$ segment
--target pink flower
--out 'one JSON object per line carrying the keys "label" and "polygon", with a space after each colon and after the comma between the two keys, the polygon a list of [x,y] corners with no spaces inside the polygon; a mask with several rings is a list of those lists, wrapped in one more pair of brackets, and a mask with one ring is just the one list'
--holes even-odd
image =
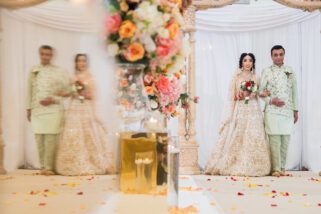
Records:
{"label": "pink flower", "polygon": [[144,81],[145,85],[151,85],[153,81],[153,75],[151,73],[147,73],[144,77]]}
{"label": "pink flower", "polygon": [[158,45],[165,46],[169,46],[169,47],[173,45],[173,40],[171,40],[168,38],[157,37],[156,40],[156,44]]}
{"label": "pink flower", "polygon": [[170,87],[170,83],[169,79],[164,76],[161,76],[156,84],[156,86],[160,93],[168,93],[169,87]]}
{"label": "pink flower", "polygon": [[164,46],[162,45],[157,47],[156,52],[158,57],[165,57],[170,53],[170,49],[169,46]]}
{"label": "pink flower", "polygon": [[159,98],[160,104],[162,107],[167,106],[170,104],[176,103],[180,96],[181,92],[181,87],[178,80],[175,77],[170,80],[166,77],[164,76],[160,76],[160,77],[157,83],[156,82],[156,87],[159,93]]}
{"label": "pink flower", "polygon": [[105,23],[106,24],[106,28],[107,32],[112,34],[117,32],[120,26],[122,21],[119,13],[116,14],[111,16],[107,16]]}

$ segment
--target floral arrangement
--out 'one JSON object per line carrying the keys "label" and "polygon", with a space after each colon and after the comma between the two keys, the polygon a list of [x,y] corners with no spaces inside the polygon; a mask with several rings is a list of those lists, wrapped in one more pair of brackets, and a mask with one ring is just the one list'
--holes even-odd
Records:
{"label": "floral arrangement", "polygon": [[[249,92],[249,94],[256,94],[258,89],[257,84],[253,81],[249,80],[251,81],[243,81],[241,84],[241,90],[245,92]],[[250,99],[249,95],[248,97],[247,95],[245,98],[245,104],[249,104],[248,103]]]}
{"label": "floral arrangement", "polygon": [[183,93],[183,85],[186,83],[185,60],[189,52],[189,45],[187,37],[183,33],[184,20],[182,14],[183,9],[188,5],[189,1],[175,0],[110,0],[105,2],[108,10],[105,24],[107,36],[108,52],[111,56],[116,58],[119,62],[143,64],[146,66],[144,76],[144,84],[146,92],[150,100],[150,105],[153,110],[157,110],[168,116],[177,116],[179,107],[187,108],[190,100],[196,101],[194,99],[190,99],[187,93]]}
{"label": "floral arrangement", "polygon": [[85,91],[88,84],[87,82],[83,82],[78,80],[72,85],[72,92],[76,94],[77,98],[79,99],[81,103],[83,103],[85,99],[85,96],[81,93]]}

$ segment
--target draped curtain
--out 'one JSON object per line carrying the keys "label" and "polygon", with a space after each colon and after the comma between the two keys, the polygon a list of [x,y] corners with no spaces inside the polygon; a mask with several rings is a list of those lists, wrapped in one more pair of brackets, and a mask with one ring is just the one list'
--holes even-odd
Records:
{"label": "draped curtain", "polygon": [[317,94],[321,89],[321,64],[320,58],[321,54],[321,16],[319,11],[310,13],[295,9],[289,8],[271,1],[267,2],[260,1],[249,5],[233,5],[222,8],[203,11],[198,12],[196,18],[196,72],[197,94],[201,97],[201,101],[197,108],[196,124],[197,128],[197,139],[200,145],[199,154],[200,167],[204,167],[218,138],[218,130],[226,99],[229,81],[238,64],[239,55],[243,52],[253,52],[257,58],[256,71],[259,76],[263,68],[271,65],[270,50],[273,45],[280,44],[284,46],[286,50],[285,63],[293,68],[298,78],[300,105],[299,113],[300,118],[291,139],[289,149],[287,165],[287,169],[299,169],[302,165],[314,170],[321,170],[321,126],[319,122],[321,118],[321,99]]}
{"label": "draped curtain", "polygon": [[48,0],[0,0],[0,7],[11,8],[11,9],[23,7],[28,7],[45,2]]}

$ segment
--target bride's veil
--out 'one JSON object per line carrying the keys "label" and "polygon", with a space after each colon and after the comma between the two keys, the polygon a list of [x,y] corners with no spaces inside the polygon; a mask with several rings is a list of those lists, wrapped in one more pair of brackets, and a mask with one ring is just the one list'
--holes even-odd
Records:
{"label": "bride's veil", "polygon": [[223,118],[221,126],[219,130],[220,135],[222,131],[229,125],[233,118],[236,104],[235,100],[236,82],[238,75],[242,72],[241,69],[237,68],[233,74],[229,85],[227,100],[225,104],[225,106],[223,114]]}

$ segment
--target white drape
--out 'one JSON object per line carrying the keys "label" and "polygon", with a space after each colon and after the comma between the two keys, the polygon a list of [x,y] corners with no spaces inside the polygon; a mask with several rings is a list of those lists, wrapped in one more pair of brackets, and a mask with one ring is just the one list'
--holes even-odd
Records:
{"label": "white drape", "polygon": [[105,52],[104,37],[97,25],[92,25],[89,23],[95,23],[102,24],[97,19],[103,20],[98,10],[94,10],[95,14],[92,14],[85,8],[73,5],[65,1],[59,0],[50,2],[35,7],[13,11],[1,10],[2,31],[1,54],[1,81],[3,105],[2,111],[3,121],[2,121],[4,141],[6,145],[5,150],[5,165],[7,170],[12,170],[25,164],[34,167],[38,166],[38,157],[33,135],[29,124],[26,119],[25,110],[25,93],[27,77],[30,67],[39,63],[38,54],[38,50],[39,46],[45,44],[52,45],[56,50],[54,64],[62,67],[66,69],[70,75],[74,72],[74,57],[76,53],[88,53],[90,60],[90,69],[96,79],[98,86],[98,110],[104,121],[110,130],[111,106],[111,100],[112,90],[111,83],[113,75],[111,64],[107,59],[107,55]]}
{"label": "white drape", "polygon": [[300,98],[300,118],[293,134],[289,148],[287,165],[288,169],[298,168],[302,160],[303,165],[313,170],[321,170],[321,123],[320,125],[321,115],[320,111],[321,99],[318,94],[321,90],[321,62],[320,58],[321,46],[321,16],[319,12],[307,13],[296,9],[288,8],[271,1],[245,5],[233,5],[218,9],[198,12],[196,21],[198,30],[196,36],[196,70],[197,94],[202,98],[197,110],[197,138],[200,145],[199,154],[201,168],[205,165],[218,138],[218,130],[226,99],[229,81],[238,64],[239,55],[243,52],[253,52],[257,58],[256,69],[259,75],[263,68],[271,64],[270,50],[273,45],[280,44],[286,48],[285,64],[292,66],[297,75]]}

